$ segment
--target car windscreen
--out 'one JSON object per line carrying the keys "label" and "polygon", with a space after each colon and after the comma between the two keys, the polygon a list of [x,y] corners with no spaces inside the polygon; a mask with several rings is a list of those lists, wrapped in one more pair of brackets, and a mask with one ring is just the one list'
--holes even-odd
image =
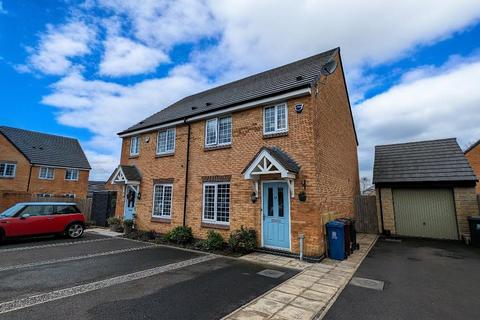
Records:
{"label": "car windscreen", "polygon": [[12,217],[24,207],[25,206],[21,204],[17,204],[13,206],[1,213],[0,212],[0,217]]}

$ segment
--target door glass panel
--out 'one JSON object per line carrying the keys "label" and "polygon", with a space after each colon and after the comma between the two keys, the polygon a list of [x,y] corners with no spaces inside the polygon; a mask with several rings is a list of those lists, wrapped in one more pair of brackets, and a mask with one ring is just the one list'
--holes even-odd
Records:
{"label": "door glass panel", "polygon": [[135,200],[136,196],[135,191],[134,191],[130,189],[127,194],[127,207],[129,208],[133,208],[135,205]]}
{"label": "door glass panel", "polygon": [[279,217],[284,217],[284,197],[283,188],[281,187],[279,188],[278,189],[278,213]]}
{"label": "door glass panel", "polygon": [[274,208],[273,203],[273,188],[271,187],[268,188],[267,201],[267,212],[268,216],[273,216],[273,212]]}

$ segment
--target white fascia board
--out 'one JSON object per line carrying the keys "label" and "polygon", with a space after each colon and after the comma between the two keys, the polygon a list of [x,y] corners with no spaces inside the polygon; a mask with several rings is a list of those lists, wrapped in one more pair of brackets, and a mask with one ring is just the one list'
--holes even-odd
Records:
{"label": "white fascia board", "polygon": [[120,134],[119,137],[122,138],[133,136],[143,133],[148,132],[152,132],[161,129],[172,127],[176,126],[180,124],[182,124],[185,122],[182,120],[177,121],[171,122],[156,126],[138,130],[123,134]]}
{"label": "white fascia board", "polygon": [[[246,103],[238,105],[233,107],[225,108],[220,110],[186,118],[185,122],[189,123],[204,119],[223,114],[231,113],[254,107],[272,103],[284,101],[286,99],[290,99],[303,96],[310,95],[311,93],[311,88],[309,87],[292,91],[282,94],[266,98],[256,100]],[[149,132],[164,128],[172,127],[184,123],[184,120],[179,120],[148,128],[142,129],[119,135],[120,138],[123,138],[140,134],[141,133]]]}

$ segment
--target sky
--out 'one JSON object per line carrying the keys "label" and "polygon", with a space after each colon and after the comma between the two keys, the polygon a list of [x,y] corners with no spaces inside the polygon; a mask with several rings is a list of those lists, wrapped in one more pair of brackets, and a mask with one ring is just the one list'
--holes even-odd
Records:
{"label": "sky", "polygon": [[105,180],[119,163],[121,141],[116,134],[187,95],[340,46],[359,142],[360,176],[371,177],[375,145],[442,138],[456,137],[462,149],[480,138],[480,0],[369,1],[279,0],[178,0],[174,1],[152,0],[46,0],[34,1],[0,0],[0,124],[78,138],[93,168],[90,179]]}

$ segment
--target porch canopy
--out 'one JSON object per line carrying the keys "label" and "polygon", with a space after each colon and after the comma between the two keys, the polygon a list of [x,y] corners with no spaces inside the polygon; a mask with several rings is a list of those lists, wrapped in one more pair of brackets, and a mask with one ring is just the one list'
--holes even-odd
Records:
{"label": "porch canopy", "polygon": [[273,175],[280,175],[281,179],[287,180],[289,186],[291,197],[294,198],[294,181],[297,175],[300,170],[300,166],[284,151],[277,147],[273,146],[274,147],[262,147],[257,154],[245,168],[242,173],[245,179],[253,182],[254,191],[256,196],[258,196],[258,182],[262,176]]}
{"label": "porch canopy", "polygon": [[135,185],[139,185],[141,181],[141,176],[139,171],[136,166],[119,165],[112,175],[111,183],[114,184]]}

